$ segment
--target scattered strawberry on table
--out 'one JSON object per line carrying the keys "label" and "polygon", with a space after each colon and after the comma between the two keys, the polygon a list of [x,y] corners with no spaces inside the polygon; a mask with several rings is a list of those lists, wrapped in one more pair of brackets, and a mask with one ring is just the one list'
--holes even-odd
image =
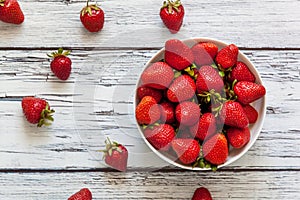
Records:
{"label": "scattered strawberry on table", "polygon": [[172,159],[182,164],[194,167],[217,169],[218,165],[225,163],[230,152],[229,144],[232,148],[240,149],[247,145],[251,137],[249,125],[255,123],[259,116],[252,103],[266,95],[265,87],[257,82],[255,76],[246,64],[238,60],[239,49],[236,45],[231,44],[221,49],[215,44],[211,42],[200,42],[190,46],[177,39],[166,40],[163,59],[149,65],[142,73],[137,93],[136,118],[146,138],[153,147]]}
{"label": "scattered strawberry on table", "polygon": [[18,24],[19,24],[23,23],[24,19],[24,15],[17,0],[0,0],[0,20],[7,23]]}
{"label": "scattered strawberry on table", "polygon": [[93,32],[97,32],[101,31],[104,25],[105,16],[104,15],[104,11],[96,4],[89,4],[89,0],[87,0],[87,3],[85,7],[81,10],[80,15],[80,19],[83,25],[88,31]]}
{"label": "scattered strawberry on table", "polygon": [[74,194],[67,199],[69,200],[92,200],[92,195],[91,191],[87,188],[84,188]]}
{"label": "scattered strawberry on table", "polygon": [[160,16],[163,22],[168,29],[173,34],[177,33],[180,29],[182,25],[184,16],[184,8],[180,1],[181,0],[174,0],[176,1],[170,0],[168,0],[163,2],[163,5],[160,11]]}
{"label": "scattered strawberry on table", "polygon": [[207,188],[203,187],[200,187],[196,189],[193,195],[192,200],[213,200],[211,194]]}
{"label": "scattered strawberry on table", "polygon": [[70,53],[70,51],[65,51],[61,48],[59,48],[58,51],[54,52],[53,52],[50,54],[47,55],[52,58],[54,58],[53,59],[50,64],[51,69],[55,76],[61,80],[67,80],[69,77],[72,69],[71,64],[72,66],[72,62],[71,60],[68,56]]}

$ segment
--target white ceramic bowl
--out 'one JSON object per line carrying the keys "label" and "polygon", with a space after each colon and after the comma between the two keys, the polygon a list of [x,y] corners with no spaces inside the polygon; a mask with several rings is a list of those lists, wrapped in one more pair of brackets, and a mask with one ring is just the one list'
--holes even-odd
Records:
{"label": "white ceramic bowl", "polygon": [[[257,139],[261,131],[266,113],[266,94],[265,96],[256,101],[251,104],[258,112],[258,118],[256,123],[250,125],[249,127],[251,134],[250,140],[247,145],[240,149],[236,149],[230,148],[229,151],[229,155],[226,162],[218,167],[219,168],[226,166],[232,163],[242,157],[253,145]],[[139,131],[141,135],[145,142],[152,151],[157,154],[160,158],[173,165],[183,169],[194,170],[211,170],[208,168],[204,168],[188,166],[175,161],[160,152],[151,145],[148,141],[144,135],[140,125],[136,123]],[[224,43],[224,42],[209,38],[191,38],[193,39],[181,40],[190,47],[200,42],[212,42],[218,46],[219,50],[223,48],[229,44]],[[238,60],[244,62],[249,68],[256,78],[256,83],[263,84],[259,73],[251,61],[239,50]],[[147,63],[144,69],[145,69],[152,64],[163,59],[164,57],[164,48],[160,49]],[[135,95],[134,109],[136,108],[138,101]],[[136,89],[139,87],[140,83],[140,77],[137,83]]]}

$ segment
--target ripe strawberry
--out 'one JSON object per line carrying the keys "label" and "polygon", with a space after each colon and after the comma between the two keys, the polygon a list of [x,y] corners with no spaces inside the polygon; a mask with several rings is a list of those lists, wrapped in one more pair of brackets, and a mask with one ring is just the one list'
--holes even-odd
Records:
{"label": "ripe strawberry", "polygon": [[145,96],[139,103],[136,108],[136,111],[135,111],[137,122],[140,124],[152,124],[158,120],[160,119],[160,108],[156,101],[153,97],[149,96]]}
{"label": "ripe strawberry", "polygon": [[258,113],[255,108],[248,104],[249,105],[245,105],[244,104],[243,109],[248,119],[250,124],[252,124],[256,122],[258,117]]}
{"label": "ripe strawberry", "polygon": [[266,94],[266,91],[263,85],[258,84],[251,82],[244,81],[240,81],[235,84],[233,89],[235,94],[237,97],[237,101],[245,105],[253,102],[258,99],[262,97]]}
{"label": "ripe strawberry", "polygon": [[216,57],[216,60],[217,64],[221,66],[222,68],[227,69],[234,66],[236,64],[238,55],[238,47],[233,44],[232,44],[225,47],[219,51]]}
{"label": "ripe strawberry", "polygon": [[167,124],[160,124],[158,125],[151,126],[147,127],[144,131],[144,134],[147,139],[156,149],[164,151],[168,151],[170,147],[171,141],[174,139],[175,135],[175,131],[173,127],[171,125]]}
{"label": "ripe strawberry", "polygon": [[19,24],[23,23],[24,19],[24,15],[17,0],[0,0],[0,20],[7,23]]}
{"label": "ripe strawberry", "polygon": [[159,90],[158,90],[151,88],[143,86],[140,86],[137,90],[137,96],[140,101],[143,97],[148,96],[152,96],[156,101],[158,103],[161,101],[162,97],[163,96],[161,91]]}
{"label": "ripe strawberry", "polygon": [[181,0],[175,0],[175,2],[172,0],[166,0],[168,1],[164,1],[163,6],[160,11],[160,16],[163,22],[168,29],[173,34],[177,33],[180,29],[182,25],[184,16],[184,8],[180,1]]}
{"label": "ripe strawberry", "polygon": [[89,0],[87,0],[87,5],[81,10],[80,15],[80,19],[83,25],[88,31],[92,32],[96,32],[101,31],[104,25],[104,21],[105,15],[104,17],[104,12],[97,4],[89,5]]}
{"label": "ripe strawberry", "polygon": [[192,98],[195,94],[196,89],[196,85],[193,79],[188,75],[182,75],[180,76],[174,80],[167,91],[167,98],[172,102],[181,102]]}
{"label": "ripe strawberry", "polygon": [[205,91],[209,91],[213,89],[218,92],[220,92],[224,87],[224,83],[220,75],[219,74],[213,67],[206,65],[207,66],[203,66],[199,69],[199,73],[196,82],[197,92],[200,93],[204,92]]}
{"label": "ripe strawberry", "polygon": [[191,50],[192,50],[195,60],[196,65],[200,66],[199,67],[204,65],[208,65],[212,64],[214,59],[218,52],[218,48],[214,43],[208,42],[203,42],[205,43],[200,43],[193,46]]}
{"label": "ripe strawberry", "polygon": [[170,39],[172,40],[168,40],[165,44],[165,62],[167,63],[173,68],[180,71],[181,70],[182,70],[193,64],[194,60],[194,57],[192,52],[190,48],[185,44],[179,40],[175,39]]}
{"label": "ripe strawberry", "polygon": [[117,170],[121,171],[125,171],[127,170],[128,152],[125,146],[116,142],[111,142],[109,138],[108,138],[105,140],[106,148],[105,150],[101,150],[99,151],[104,153],[103,157],[105,161],[106,164]]}
{"label": "ripe strawberry", "polygon": [[192,200],[213,200],[211,194],[208,189],[204,187],[201,187],[196,189],[192,198]]}
{"label": "ripe strawberry", "polygon": [[199,156],[200,150],[200,145],[196,140],[192,139],[188,139],[176,138],[171,143],[173,149],[177,155],[180,161],[184,164],[190,164],[196,161]]}
{"label": "ripe strawberry", "polygon": [[200,116],[200,109],[199,105],[193,102],[186,101],[179,104],[177,106],[175,110],[175,115],[177,120],[180,124],[181,125],[186,126],[190,126],[195,124],[199,120]]}
{"label": "ripe strawberry", "polygon": [[168,87],[171,83],[174,77],[174,73],[173,70],[167,63],[163,62],[156,62],[144,70],[144,71],[141,76],[141,80],[143,85],[149,87],[157,89],[164,89]]}
{"label": "ripe strawberry", "polygon": [[72,62],[70,58],[66,56],[70,55],[70,51],[63,51],[62,47],[61,49],[60,47],[57,52],[54,52],[50,54],[48,54],[48,56],[53,58],[53,59],[50,64],[51,69],[54,74],[61,80],[67,80],[69,77],[71,72],[71,68]]}
{"label": "ripe strawberry", "polygon": [[228,156],[228,143],[226,138],[226,136],[220,133],[215,135],[205,142],[204,141],[203,147],[203,151],[204,159],[208,161],[212,164],[219,165],[225,163],[226,160]]}
{"label": "ripe strawberry", "polygon": [[173,104],[169,102],[164,102],[160,104],[161,106],[161,121],[168,124],[171,124],[175,122],[175,108]]}
{"label": "ripe strawberry", "polygon": [[239,102],[235,102],[230,100],[231,101],[228,101],[223,104],[219,114],[222,121],[225,124],[229,126],[231,126],[239,128],[244,128],[248,126],[249,124],[248,118],[247,117],[240,103]]}
{"label": "ripe strawberry", "polygon": [[68,198],[68,200],[92,200],[92,194],[88,188],[84,188],[82,189]]}
{"label": "ripe strawberry", "polygon": [[204,113],[200,118],[198,123],[190,127],[190,131],[194,137],[203,141],[207,139],[216,133],[216,120],[215,116],[211,113]]}
{"label": "ripe strawberry", "polygon": [[242,129],[238,128],[231,127],[226,131],[228,139],[228,140],[232,147],[237,148],[241,148],[245,146],[250,140],[250,131],[248,127]]}
{"label": "ripe strawberry", "polygon": [[41,127],[43,125],[50,125],[49,121],[53,121],[54,120],[52,116],[52,115],[55,111],[54,110],[50,110],[50,107],[47,101],[39,98],[31,97],[24,97],[22,100],[22,106],[23,112],[28,122],[32,123],[33,124],[37,124],[38,127]]}
{"label": "ripe strawberry", "polygon": [[239,61],[235,64],[237,65],[233,67],[232,70],[229,75],[229,81],[233,82],[234,80],[241,81],[255,82],[255,78],[254,74],[253,74],[245,63]]}

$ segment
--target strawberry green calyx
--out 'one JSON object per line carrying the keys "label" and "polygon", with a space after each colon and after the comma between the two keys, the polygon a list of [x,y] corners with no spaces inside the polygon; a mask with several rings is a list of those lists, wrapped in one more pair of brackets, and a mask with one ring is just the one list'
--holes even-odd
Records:
{"label": "strawberry green calyx", "polygon": [[168,8],[168,13],[171,14],[173,10],[176,10],[174,11],[179,12],[179,7],[182,5],[180,0],[174,0],[176,1],[170,0],[165,1],[163,3],[163,7],[160,9]]}
{"label": "strawberry green calyx", "polygon": [[91,17],[92,13],[92,10],[96,10],[96,11],[100,10],[100,8],[98,4],[97,3],[95,4],[89,5],[89,0],[87,0],[86,8],[85,6],[81,11],[81,15],[84,16],[85,14],[89,14]]}
{"label": "strawberry green calyx", "polygon": [[53,120],[54,122],[54,119],[52,115],[55,112],[52,108],[50,111],[49,106],[47,102],[45,109],[42,110],[40,117],[40,119],[37,125],[39,127],[44,126],[42,125],[48,126],[50,125]]}
{"label": "strawberry green calyx", "polygon": [[118,152],[122,153],[122,149],[120,148],[120,144],[114,141],[112,142],[109,138],[108,136],[105,141],[105,144],[106,146],[104,150],[99,150],[99,152],[103,152],[104,153],[103,158],[103,159],[107,156],[111,156],[114,150],[118,151]]}
{"label": "strawberry green calyx", "polygon": [[52,52],[51,54],[47,54],[48,56],[49,57],[54,58],[60,56],[66,56],[70,55],[71,51],[69,50],[64,51],[63,48],[59,48],[56,52]]}

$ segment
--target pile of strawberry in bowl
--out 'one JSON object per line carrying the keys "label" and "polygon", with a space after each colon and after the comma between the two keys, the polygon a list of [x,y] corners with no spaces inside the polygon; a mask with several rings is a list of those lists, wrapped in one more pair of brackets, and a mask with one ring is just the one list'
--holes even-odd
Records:
{"label": "pile of strawberry in bowl", "polygon": [[259,74],[255,67],[243,53],[233,44],[228,45],[220,41],[207,38],[197,38],[181,41],[176,39],[166,40],[165,47],[153,56],[144,69],[137,84],[135,108],[135,115],[139,130],[147,145],[159,156],[166,161],[181,168],[195,170],[205,170],[210,169],[215,170],[231,163],[246,153],[254,143],[261,131],[266,111],[265,97],[266,91]]}

